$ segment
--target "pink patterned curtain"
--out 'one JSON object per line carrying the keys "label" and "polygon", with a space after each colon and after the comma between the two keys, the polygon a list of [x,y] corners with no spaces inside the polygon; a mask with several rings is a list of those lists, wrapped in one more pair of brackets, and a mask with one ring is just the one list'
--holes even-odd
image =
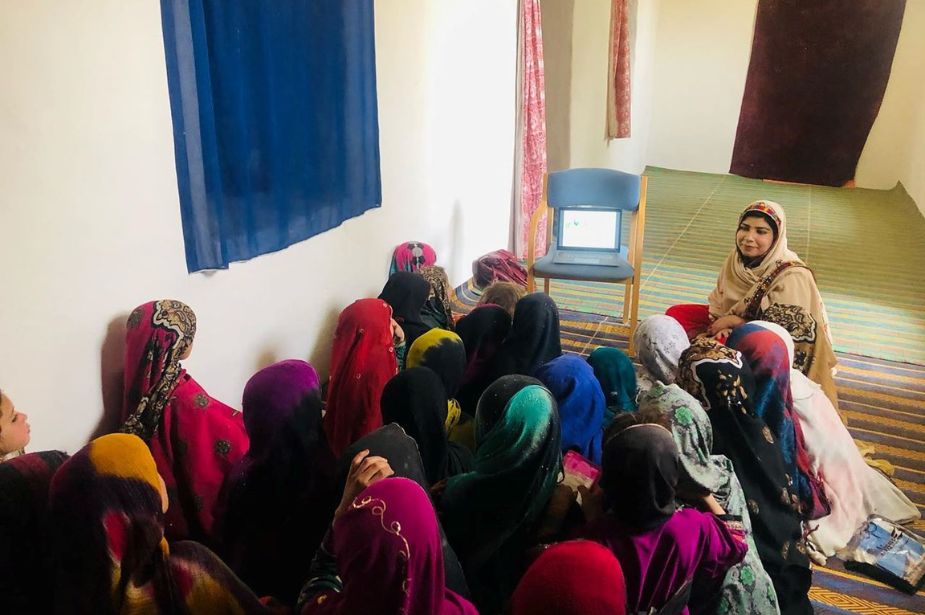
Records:
{"label": "pink patterned curtain", "polygon": [[[515,169],[514,248],[518,257],[525,258],[527,250],[530,218],[541,202],[543,178],[547,170],[546,146],[545,92],[540,0],[520,0],[518,81],[519,85],[517,140],[517,161]],[[546,253],[546,219],[540,221],[537,233],[536,255],[541,255]]]}
{"label": "pink patterned curtain", "polygon": [[616,138],[626,138],[630,136],[630,48],[628,0],[612,0],[608,91],[607,114],[607,137],[611,139]]}

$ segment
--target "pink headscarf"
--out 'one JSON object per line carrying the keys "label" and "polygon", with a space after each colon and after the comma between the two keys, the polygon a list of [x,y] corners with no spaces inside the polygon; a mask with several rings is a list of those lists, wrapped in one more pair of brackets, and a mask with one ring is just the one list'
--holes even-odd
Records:
{"label": "pink headscarf", "polygon": [[416,482],[403,478],[388,478],[377,482],[359,494],[350,507],[334,524],[334,552],[344,587],[340,594],[328,590],[316,596],[302,609],[302,615],[362,613],[372,615],[478,615],[473,605],[445,586],[442,545],[435,514],[429,497]]}

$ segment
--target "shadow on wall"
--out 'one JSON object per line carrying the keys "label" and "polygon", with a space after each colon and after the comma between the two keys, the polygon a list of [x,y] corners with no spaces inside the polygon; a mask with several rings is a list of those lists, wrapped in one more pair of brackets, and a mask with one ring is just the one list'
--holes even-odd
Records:
{"label": "shadow on wall", "polygon": [[328,373],[334,334],[341,310],[333,306],[330,306],[320,328],[314,345],[309,354],[308,361],[318,372],[321,377],[323,391],[326,390],[327,378],[326,374]]}
{"label": "shadow on wall", "polygon": [[109,322],[100,351],[100,380],[103,408],[103,413],[90,439],[114,432],[120,427],[122,413],[123,393],[124,354],[126,323],[128,312],[118,315]]}

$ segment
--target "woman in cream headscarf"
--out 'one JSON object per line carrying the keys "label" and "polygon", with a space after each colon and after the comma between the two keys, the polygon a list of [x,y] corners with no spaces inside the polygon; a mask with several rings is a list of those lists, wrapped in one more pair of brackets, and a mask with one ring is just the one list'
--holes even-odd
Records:
{"label": "woman in cream headscarf", "polygon": [[710,295],[708,306],[674,306],[666,313],[678,319],[691,338],[705,333],[723,340],[733,328],[749,321],[760,319],[777,323],[785,328],[795,340],[795,353],[793,367],[818,383],[836,408],[838,404],[833,375],[836,361],[829,330],[828,317],[812,271],[788,246],[784,208],[775,202],[762,200],[749,204],[740,216],[733,250],[727,257],[719,274],[716,286]]}

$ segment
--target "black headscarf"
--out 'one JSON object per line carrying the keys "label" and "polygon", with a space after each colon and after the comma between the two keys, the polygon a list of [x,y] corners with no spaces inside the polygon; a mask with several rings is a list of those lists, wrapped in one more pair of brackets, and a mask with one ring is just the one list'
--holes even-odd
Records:
{"label": "black headscarf", "polygon": [[438,375],[427,367],[411,367],[392,378],[385,386],[381,400],[383,423],[397,423],[417,442],[427,479],[432,484],[450,476],[469,470],[472,463],[472,455],[468,450],[454,443],[448,442],[444,426],[447,414],[447,395]]}
{"label": "black headscarf", "polygon": [[[419,484],[424,490],[429,492],[430,487],[418,447],[414,439],[407,434],[398,423],[390,423],[364,436],[345,449],[338,465],[339,484],[344,486],[353,457],[363,450],[368,449],[371,456],[380,456],[386,459],[394,472],[394,476],[412,480]],[[471,595],[462,567],[456,554],[446,538],[442,525],[438,517],[444,558],[445,583],[448,588],[466,598]]]}
{"label": "black headscarf", "polygon": [[601,486],[604,492],[606,506],[626,525],[639,530],[651,530],[666,522],[675,511],[675,493],[679,475],[679,454],[671,432],[659,425],[644,423],[630,426],[610,436],[603,448]]}
{"label": "black headscarf", "polygon": [[561,355],[561,345],[558,310],[554,301],[545,293],[532,293],[520,299],[516,305],[511,329],[504,341],[493,362],[492,378],[496,379],[504,375],[517,374],[532,376],[539,366]]}
{"label": "black headscarf", "polygon": [[410,272],[400,271],[391,275],[378,298],[383,300],[391,306],[393,311],[392,318],[402,327],[408,347],[421,335],[432,328],[423,322],[421,312],[431,291],[431,285],[425,278]]}
{"label": "black headscarf", "polygon": [[755,541],[760,558],[774,585],[782,613],[813,613],[807,595],[811,582],[811,574],[803,540],[798,498],[792,490],[782,454],[767,425],[754,411],[756,384],[751,371],[739,352],[710,340],[698,339],[681,356],[677,383],[702,403],[710,418],[714,434],[713,454],[723,455],[731,460],[746,498]]}
{"label": "black headscarf", "polygon": [[467,363],[462,385],[456,396],[464,413],[474,415],[479,397],[491,383],[490,367],[493,360],[510,330],[512,321],[510,314],[502,307],[495,305],[482,305],[475,308],[468,314],[460,319],[456,326],[456,332],[462,340],[466,351]]}

